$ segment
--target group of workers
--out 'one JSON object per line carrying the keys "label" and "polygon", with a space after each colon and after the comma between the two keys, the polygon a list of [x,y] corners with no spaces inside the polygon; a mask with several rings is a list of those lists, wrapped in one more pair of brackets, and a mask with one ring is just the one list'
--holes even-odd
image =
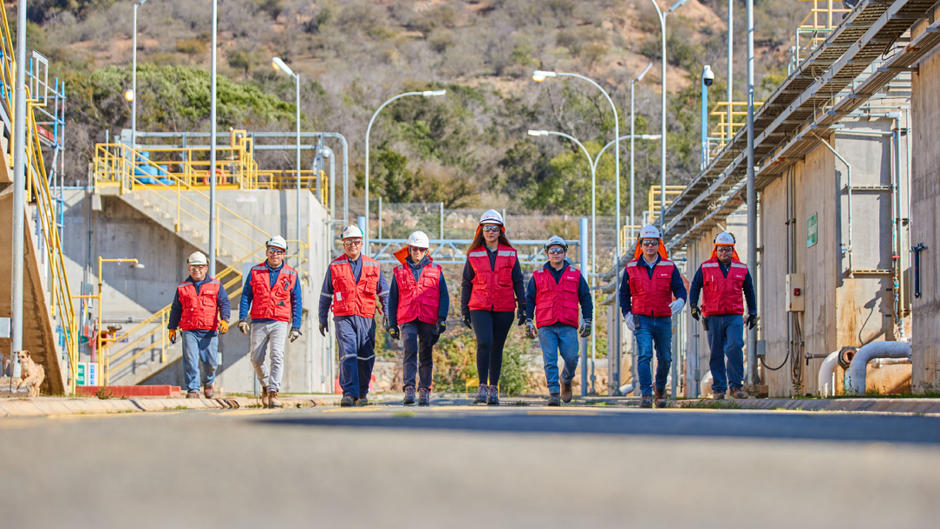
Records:
{"label": "group of workers", "polygon": [[[461,282],[461,320],[476,336],[476,356],[479,386],[474,403],[498,405],[503,348],[514,320],[541,346],[550,407],[572,400],[572,383],[578,362],[579,338],[591,336],[594,306],[586,277],[567,260],[567,242],[555,234],[544,243],[548,260],[534,272],[526,285],[516,251],[510,244],[502,217],[495,209],[483,213],[468,251]],[[380,310],[387,335],[403,344],[403,405],[429,406],[433,377],[432,349],[445,329],[450,299],[442,268],[429,256],[429,237],[419,230],[410,235],[405,246],[394,254],[401,264],[394,268],[390,286],[376,260],[362,254],[363,233],[352,224],[342,231],[343,254],[330,263],[322,285],[318,314],[319,333],[327,337],[331,309],[339,352],[342,406],[366,406],[375,359],[376,315]],[[640,231],[633,259],[626,263],[618,296],[627,327],[635,334],[637,368],[642,407],[664,406],[667,378],[671,362],[672,316],[682,311],[688,298],[693,319],[701,320],[708,334],[714,398],[747,398],[742,386],[744,325],[755,326],[757,319],[753,285],[747,266],[738,259],[731,233],[718,234],[711,257],[698,268],[688,292],[676,265],[669,259],[658,228],[647,224]],[[266,260],[252,268],[241,292],[238,328],[250,337],[250,358],[260,385],[263,407],[281,407],[278,395],[283,371],[285,342],[301,337],[301,292],[297,271],[283,262],[288,243],[277,235],[266,242]],[[188,258],[189,277],[178,286],[168,325],[170,341],[176,343],[178,327],[182,332],[183,360],[187,397],[199,397],[200,363],[205,396],[212,397],[217,361],[218,334],[228,331],[229,298],[219,280],[207,276],[206,256],[197,251]],[[650,368],[655,349],[657,364],[654,381]],[[559,378],[558,355],[565,363]],[[748,303],[746,317],[741,293]]]}

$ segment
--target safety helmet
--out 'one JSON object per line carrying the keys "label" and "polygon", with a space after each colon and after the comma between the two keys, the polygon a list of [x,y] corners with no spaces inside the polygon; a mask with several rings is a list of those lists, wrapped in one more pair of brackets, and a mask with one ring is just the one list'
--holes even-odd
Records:
{"label": "safety helmet", "polygon": [[428,236],[424,232],[419,230],[414,232],[408,237],[407,244],[414,247],[418,248],[429,249],[429,240]]}
{"label": "safety helmet", "polygon": [[272,237],[266,241],[266,247],[271,247],[278,248],[286,252],[287,250],[287,241],[281,236],[277,235]]}
{"label": "safety helmet", "polygon": [[660,231],[653,225],[649,224],[644,226],[640,229],[639,236],[640,239],[661,239]]}
{"label": "safety helmet", "polygon": [[503,219],[500,213],[495,210],[491,209],[483,213],[480,220],[480,224],[495,224],[504,225]]}
{"label": "safety helmet", "polygon": [[568,246],[564,239],[558,235],[554,235],[549,237],[546,242],[544,247],[547,251],[551,246],[558,245],[565,249],[567,252]]}
{"label": "safety helmet", "polygon": [[196,251],[188,256],[187,261],[187,265],[191,266],[194,265],[207,265],[208,261],[206,255],[200,251]]}
{"label": "safety helmet", "polygon": [[735,240],[734,235],[728,232],[722,232],[717,235],[714,241],[715,245],[728,246],[732,246],[735,244]]}
{"label": "safety helmet", "polygon": [[357,238],[362,238],[363,234],[359,227],[355,225],[349,225],[345,227],[342,233],[342,239]]}

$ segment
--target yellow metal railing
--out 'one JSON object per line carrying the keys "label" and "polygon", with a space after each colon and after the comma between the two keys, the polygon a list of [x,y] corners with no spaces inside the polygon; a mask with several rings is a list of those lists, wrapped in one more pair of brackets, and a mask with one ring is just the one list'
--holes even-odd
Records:
{"label": "yellow metal railing", "polygon": [[815,48],[827,39],[829,35],[838,25],[841,21],[843,13],[851,13],[851,9],[841,7],[842,3],[835,0],[798,0],[812,3],[810,10],[798,26],[796,30],[796,48],[797,60],[801,61],[810,55]]}
{"label": "yellow metal railing", "polygon": [[[660,212],[660,185],[652,185],[648,191],[648,208],[645,213],[645,217],[641,216],[638,220],[640,220],[644,223],[653,223]],[[620,237],[621,246],[631,252],[632,245],[634,241],[630,239],[631,229],[634,235],[638,234],[642,224],[635,225],[625,225],[621,226]],[[685,190],[686,186],[682,185],[666,185],[666,202],[667,208],[672,202],[678,196]]]}
{"label": "yellow metal railing", "polygon": [[[56,220],[55,200],[49,187],[38,129],[33,110],[45,104],[31,98],[28,89],[25,95],[27,103],[26,122],[27,137],[26,154],[26,199],[35,205],[49,268],[49,282],[46,286],[50,294],[50,314],[55,317],[64,334],[65,351],[69,364],[67,383],[67,393],[74,393],[78,358],[78,327],[71,293],[65,267],[65,261]],[[0,63],[0,79],[4,96],[1,102],[11,119],[15,119],[13,108],[13,88],[15,84],[15,58],[11,36],[5,10],[0,10],[2,23],[0,27],[0,39],[2,43],[2,59]],[[3,162],[11,166],[13,162],[14,142],[10,140]]]}
{"label": "yellow metal railing", "polygon": [[[718,118],[718,122],[709,134],[710,146],[710,152],[712,157],[716,155],[724,148],[727,143],[731,141],[741,128],[746,125],[747,109],[747,101],[721,101],[716,104],[711,111],[710,115]],[[755,101],[754,105],[755,109],[760,107],[764,103]]]}

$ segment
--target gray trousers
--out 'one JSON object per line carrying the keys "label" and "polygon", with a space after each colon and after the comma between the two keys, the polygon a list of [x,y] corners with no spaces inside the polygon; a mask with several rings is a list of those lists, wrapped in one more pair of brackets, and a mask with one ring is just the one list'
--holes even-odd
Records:
{"label": "gray trousers", "polygon": [[[270,322],[252,322],[250,333],[250,359],[261,387],[265,387],[270,391],[279,391],[282,377],[284,360],[284,349],[289,330],[289,322],[274,321]],[[265,365],[265,357],[270,342],[270,378]]]}

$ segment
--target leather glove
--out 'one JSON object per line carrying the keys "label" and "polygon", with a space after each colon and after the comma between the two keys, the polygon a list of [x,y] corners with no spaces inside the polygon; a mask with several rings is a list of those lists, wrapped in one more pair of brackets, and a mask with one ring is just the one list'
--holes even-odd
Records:
{"label": "leather glove", "polygon": [[578,332],[580,337],[585,338],[591,335],[592,329],[592,321],[586,319],[581,325]]}
{"label": "leather glove", "polygon": [[691,309],[691,317],[697,321],[701,320],[700,319],[700,315],[699,308],[694,306]]}
{"label": "leather glove", "polygon": [[751,314],[746,317],[746,322],[748,329],[752,329],[756,326],[757,322],[757,315],[755,314]]}
{"label": "leather glove", "polygon": [[293,342],[302,335],[302,332],[298,329],[291,329],[289,335],[289,342]]}
{"label": "leather glove", "polygon": [[394,340],[399,340],[400,336],[400,330],[398,326],[388,327],[387,331],[390,337]]}
{"label": "leather glove", "polygon": [[250,326],[248,321],[244,319],[243,319],[238,322],[238,327],[240,331],[244,334],[248,334],[249,330],[250,330]]}
{"label": "leather glove", "polygon": [[439,320],[437,326],[437,334],[440,335],[445,333],[446,329],[446,321],[444,320]]}
{"label": "leather glove", "polygon": [[463,322],[465,326],[469,329],[472,329],[472,322],[471,318],[469,314],[465,314],[463,317]]}
{"label": "leather glove", "polygon": [[635,332],[636,326],[635,328],[635,323],[633,314],[628,312],[625,318],[628,329],[632,332]]}
{"label": "leather glove", "polygon": [[219,334],[223,334],[227,333],[229,329],[229,325],[227,321],[223,320],[219,321],[218,328],[218,332]]}
{"label": "leather glove", "polygon": [[168,337],[171,344],[175,344],[177,341],[177,329],[169,329],[168,332]]}
{"label": "leather glove", "polygon": [[524,310],[519,310],[517,314],[518,320],[518,326],[522,326],[525,325],[528,320]]}
{"label": "leather glove", "polygon": [[669,307],[673,315],[677,314],[681,311],[685,304],[685,300],[679,298],[669,304]]}
{"label": "leather glove", "polygon": [[531,339],[535,339],[537,335],[537,331],[535,326],[531,319],[527,319],[525,323],[526,327],[525,336]]}
{"label": "leather glove", "polygon": [[319,323],[319,331],[324,338],[328,332],[328,325],[325,323],[320,322],[322,323]]}

